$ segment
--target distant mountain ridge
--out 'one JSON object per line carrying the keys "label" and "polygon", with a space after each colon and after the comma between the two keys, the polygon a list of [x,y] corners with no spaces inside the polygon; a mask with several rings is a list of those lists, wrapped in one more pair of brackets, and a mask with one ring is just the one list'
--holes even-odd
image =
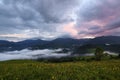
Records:
{"label": "distant mountain ridge", "polygon": [[57,39],[50,41],[46,44],[44,45],[39,45],[38,48],[69,48],[75,45],[81,45],[88,41],[90,39],[80,39],[66,38],[57,38]]}
{"label": "distant mountain ridge", "polygon": [[120,36],[100,36],[102,37],[97,37],[90,40],[87,44],[120,44]]}
{"label": "distant mountain ridge", "polygon": [[91,39],[81,39],[65,38],[59,38],[49,41],[39,39],[33,40],[31,39],[18,42],[13,42],[2,40],[0,40],[0,51],[4,51],[17,50],[21,50],[26,48],[33,49],[41,49],[56,48],[70,48],[74,46],[77,46],[91,44],[92,46],[92,44],[96,45],[103,44],[114,44],[112,45],[116,44],[120,45],[120,36],[100,36],[102,37],[98,37]]}

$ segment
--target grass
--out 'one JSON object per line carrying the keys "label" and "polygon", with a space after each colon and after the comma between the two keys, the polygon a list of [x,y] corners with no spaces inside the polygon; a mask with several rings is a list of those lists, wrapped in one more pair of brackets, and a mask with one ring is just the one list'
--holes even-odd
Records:
{"label": "grass", "polygon": [[0,80],[120,80],[120,60],[118,59],[112,59],[112,60],[94,61],[87,62],[87,61],[68,62],[58,63],[47,63],[35,61],[29,60],[20,60],[6,61],[0,62]]}

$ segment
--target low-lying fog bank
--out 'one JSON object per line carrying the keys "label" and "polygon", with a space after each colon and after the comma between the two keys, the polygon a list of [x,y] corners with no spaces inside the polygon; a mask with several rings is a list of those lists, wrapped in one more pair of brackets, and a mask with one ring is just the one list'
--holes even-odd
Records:
{"label": "low-lying fog bank", "polygon": [[[68,57],[75,56],[94,56],[94,54],[93,53],[79,54],[74,54],[74,55],[70,53],[72,52],[64,53],[56,53],[58,52],[62,50],[63,49],[53,49],[55,50],[50,49],[38,50],[33,50],[23,49],[25,50],[17,51],[12,51],[0,53],[0,61],[10,60],[23,59],[38,59],[43,58],[41,59],[46,58],[44,59],[49,58],[57,58],[66,57],[70,56]],[[113,55],[118,55],[118,54],[107,51],[104,53],[107,53]]]}
{"label": "low-lying fog bank", "polygon": [[48,50],[50,49],[38,50],[33,50],[23,49],[25,50],[17,51],[12,51],[8,52],[0,53],[0,61],[10,60],[21,59],[31,59],[44,58],[48,58],[53,57],[58,58],[68,56],[72,54],[68,53],[56,53],[56,52],[61,50],[62,49]]}

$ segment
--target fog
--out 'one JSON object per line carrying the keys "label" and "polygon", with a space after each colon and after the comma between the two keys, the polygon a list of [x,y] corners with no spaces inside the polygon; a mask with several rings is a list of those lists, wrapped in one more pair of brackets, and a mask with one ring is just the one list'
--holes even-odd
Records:
{"label": "fog", "polygon": [[38,50],[33,50],[23,49],[25,50],[17,51],[12,51],[0,53],[0,61],[12,60],[21,59],[32,59],[45,58],[54,58],[52,57],[56,58],[59,58],[71,55],[70,53],[56,53],[57,51],[61,51],[61,49],[49,50],[50,49]]}
{"label": "fog", "polygon": [[[23,59],[39,59],[43,58],[41,59],[46,58],[44,59],[49,58],[58,58],[70,56],[75,56],[73,57],[80,56],[94,56],[94,53],[88,53],[80,54],[76,54],[72,55],[74,54],[71,55],[70,51],[69,53],[56,53],[63,50],[61,49],[52,49],[54,50],[50,49],[38,50],[32,50],[24,49],[19,51],[15,50],[17,51],[2,52],[0,54],[0,61],[12,60]],[[119,55],[117,54],[109,51],[105,51],[103,52],[111,55]]]}

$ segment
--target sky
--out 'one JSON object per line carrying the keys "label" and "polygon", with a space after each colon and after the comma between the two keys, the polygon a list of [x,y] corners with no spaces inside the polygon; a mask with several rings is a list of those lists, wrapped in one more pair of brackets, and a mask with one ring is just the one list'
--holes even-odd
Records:
{"label": "sky", "polygon": [[54,39],[60,37],[70,37],[79,39],[84,38],[93,38],[99,36],[106,36],[111,35],[116,36],[120,36],[120,0],[0,0],[0,40],[18,41],[28,39],[40,39],[49,40]]}

